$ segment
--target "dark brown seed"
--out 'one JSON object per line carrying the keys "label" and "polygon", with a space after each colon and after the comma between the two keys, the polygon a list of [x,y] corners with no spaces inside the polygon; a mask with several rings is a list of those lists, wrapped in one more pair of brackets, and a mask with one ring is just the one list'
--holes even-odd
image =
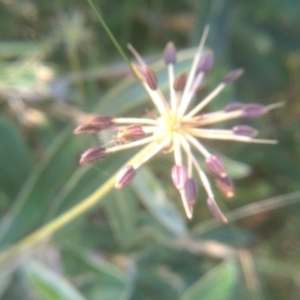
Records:
{"label": "dark brown seed", "polygon": [[129,165],[127,166],[126,166],[122,169],[121,169],[116,178],[115,188],[118,189],[120,189],[129,184],[134,178],[136,174],[136,170],[131,166]]}
{"label": "dark brown seed", "polygon": [[198,193],[198,186],[196,180],[193,178],[188,178],[186,181],[184,189],[185,195],[188,202],[188,203],[192,203],[194,204],[196,200]]}
{"label": "dark brown seed", "polygon": [[234,195],[234,186],[232,181],[230,177],[228,176],[227,176],[223,178],[216,177],[218,178],[215,178],[216,185],[221,192],[228,198],[232,198]]}
{"label": "dark brown seed", "polygon": [[80,125],[74,130],[74,134],[93,134],[98,132],[101,130],[106,129],[112,126],[113,124],[113,119],[109,116],[96,116],[87,123]]}
{"label": "dark brown seed", "polygon": [[103,160],[107,155],[106,150],[104,147],[100,146],[96,146],[92,148],[91,148],[86,151],[81,155],[80,164],[88,164],[97,162]]}
{"label": "dark brown seed", "polygon": [[244,71],[243,69],[238,69],[234,70],[230,72],[223,78],[222,82],[226,84],[231,82],[235,80],[241,76],[243,75]]}
{"label": "dark brown seed", "polygon": [[75,134],[93,134],[98,132],[99,130],[95,127],[93,126],[88,123],[87,124],[83,124],[78,126],[73,132]]}
{"label": "dark brown seed", "polygon": [[197,68],[197,73],[201,72],[208,73],[212,68],[214,64],[214,55],[213,51],[207,51],[203,56],[201,59]]}
{"label": "dark brown seed", "polygon": [[155,72],[148,66],[146,67],[146,71],[145,75],[146,81],[148,85],[151,90],[157,90],[157,78]]}
{"label": "dark brown seed", "polygon": [[245,125],[238,125],[234,127],[233,126],[232,131],[235,135],[249,137],[255,137],[258,133],[258,131],[252,127]]}
{"label": "dark brown seed", "polygon": [[207,158],[206,159],[206,164],[210,171],[218,177],[223,177],[227,176],[223,162],[220,157],[219,157],[215,155],[211,155]]}
{"label": "dark brown seed", "polygon": [[108,116],[95,116],[89,123],[89,125],[93,126],[99,130],[103,130],[108,128],[112,126],[113,125],[113,121],[112,117]]}
{"label": "dark brown seed", "polygon": [[164,50],[164,54],[163,55],[165,62],[167,65],[171,64],[175,64],[176,62],[176,50],[173,42],[169,42],[166,46]]}
{"label": "dark brown seed", "polygon": [[174,81],[173,87],[176,92],[180,92],[184,90],[186,84],[187,78],[186,72],[181,72],[181,73],[177,75]]}

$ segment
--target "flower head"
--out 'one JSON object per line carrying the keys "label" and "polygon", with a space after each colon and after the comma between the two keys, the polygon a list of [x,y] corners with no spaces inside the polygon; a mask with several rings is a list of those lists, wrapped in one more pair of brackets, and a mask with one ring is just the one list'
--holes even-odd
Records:
{"label": "flower head", "polygon": [[92,163],[103,159],[109,154],[127,149],[152,143],[153,147],[137,162],[132,165],[125,166],[118,175],[115,187],[119,189],[131,182],[136,174],[138,168],[158,153],[166,149],[174,154],[174,165],[170,172],[175,187],[179,192],[188,218],[192,218],[194,205],[198,192],[198,188],[195,173],[199,177],[207,196],[207,203],[210,210],[215,217],[226,224],[227,220],[217,205],[208,177],[194,156],[194,151],[201,153],[205,159],[206,166],[215,179],[216,187],[227,197],[234,197],[234,186],[220,157],[206,149],[202,142],[206,139],[212,139],[253,143],[276,144],[275,140],[256,139],[257,130],[247,125],[238,125],[228,130],[207,128],[207,126],[213,124],[232,119],[250,119],[257,118],[271,110],[282,105],[282,103],[268,105],[233,103],[227,105],[222,111],[204,113],[203,110],[226,86],[243,74],[243,69],[234,70],[225,75],[219,85],[200,102],[193,106],[192,101],[198,89],[206,75],[212,69],[214,62],[213,51],[204,52],[204,46],[208,31],[206,27],[201,40],[188,75],[184,71],[175,77],[174,66],[176,62],[176,50],[173,43],[167,43],[163,56],[168,70],[169,80],[169,95],[167,99],[160,90],[158,81],[155,72],[143,60],[132,46],[128,47],[137,60],[138,64],[133,64],[133,68],[154,105],[155,111],[148,113],[149,117],[137,118],[115,118],[107,116],[96,116],[87,123],[81,125],[75,129],[74,134],[89,134],[104,130],[117,130],[117,145],[106,148],[98,146],[92,148],[83,153],[80,162],[82,164]]}

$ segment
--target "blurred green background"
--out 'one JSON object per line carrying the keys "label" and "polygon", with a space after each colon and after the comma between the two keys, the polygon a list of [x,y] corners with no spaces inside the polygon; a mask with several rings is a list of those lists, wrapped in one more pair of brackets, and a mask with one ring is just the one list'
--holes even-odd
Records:
{"label": "blurred green background", "polygon": [[[261,137],[279,139],[277,146],[240,144],[221,142],[208,143],[210,147],[229,157],[226,164],[235,181],[236,195],[233,201],[227,202],[218,193],[217,200],[231,222],[229,226],[222,226],[212,218],[205,204],[205,194],[200,191],[193,221],[187,221],[178,196],[170,180],[171,158],[160,155],[138,171],[138,176],[131,185],[120,192],[110,192],[97,208],[79,218],[33,249],[20,254],[0,269],[0,299],[77,299],[106,300],[125,299],[140,300],[161,299],[166,300],[299,299],[300,287],[300,203],[300,145],[300,2],[293,0],[206,0],[202,1],[180,0],[173,1],[97,0],[95,4],[124,50],[128,41],[150,62],[160,58],[165,44],[172,39],[179,50],[196,46],[206,23],[211,25],[207,46],[215,50],[216,64],[198,97],[212,89],[229,70],[239,67],[245,68],[245,75],[226,90],[209,108],[213,110],[222,108],[231,101],[256,102],[263,104],[285,101],[286,105],[249,124],[260,129]],[[135,152],[130,151],[111,156],[104,161],[91,167],[80,167],[77,162],[81,152],[100,143],[96,137],[73,136],[72,131],[85,113],[112,114],[116,116],[139,116],[152,107],[140,86],[130,78],[124,79],[129,70],[96,18],[94,13],[84,0],[66,1],[0,0],[0,212],[0,247],[2,251],[78,203],[98,188]],[[180,66],[187,69],[191,58],[189,53]],[[166,74],[160,71],[160,83],[166,79]],[[101,142],[105,142],[108,137],[100,136]]]}

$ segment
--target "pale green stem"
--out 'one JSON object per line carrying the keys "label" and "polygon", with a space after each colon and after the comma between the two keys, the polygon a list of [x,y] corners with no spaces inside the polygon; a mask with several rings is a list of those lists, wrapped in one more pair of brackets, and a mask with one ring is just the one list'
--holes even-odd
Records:
{"label": "pale green stem", "polygon": [[110,30],[102,17],[97,10],[95,6],[91,0],[87,0],[87,1],[92,9],[95,13],[98,19],[106,32],[116,48],[122,57],[128,64],[134,73],[135,73],[135,71],[132,67],[132,65],[129,60],[128,58],[122,49],[119,44]]}
{"label": "pale green stem", "polygon": [[[100,187],[93,193],[81,201],[80,203],[52,221],[41,228],[32,233],[16,244],[12,246],[2,253],[0,255],[0,267],[5,263],[25,251],[30,249],[39,243],[47,239],[56,232],[63,227],[93,207],[100,202],[107,193],[114,187],[116,176],[118,174],[115,174],[109,179]],[[140,151],[131,159],[125,165],[132,165],[136,163],[142,159],[147,153],[157,146],[157,142],[153,142],[145,147]]]}

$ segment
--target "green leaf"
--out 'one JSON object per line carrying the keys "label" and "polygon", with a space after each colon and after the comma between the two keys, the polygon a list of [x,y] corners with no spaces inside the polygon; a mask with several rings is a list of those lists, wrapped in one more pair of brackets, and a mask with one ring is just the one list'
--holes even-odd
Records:
{"label": "green leaf", "polygon": [[138,234],[136,239],[134,245],[139,244],[139,239],[144,239],[144,244],[147,240],[151,245],[155,239],[156,243],[160,243],[164,245],[168,243],[169,242],[170,244],[174,242],[174,233],[160,221],[158,219],[155,215],[152,214],[147,212],[144,212],[139,214],[139,221],[138,219],[139,227]]}
{"label": "green leaf", "polygon": [[236,161],[223,155],[219,154],[218,154],[222,159],[224,163],[226,170],[231,178],[236,179],[238,179],[246,177],[250,175],[252,171],[251,167],[248,165],[241,162]]}
{"label": "green leaf", "polygon": [[139,197],[142,202],[159,222],[164,225],[167,229],[177,236],[181,235],[186,234],[187,230],[184,222],[182,217],[172,202],[169,199],[168,200],[163,187],[159,181],[147,167],[143,166],[139,171],[138,175],[133,181],[131,186],[133,187],[134,191]]}
{"label": "green leaf", "polygon": [[12,281],[13,273],[10,266],[5,267],[3,268],[2,266],[0,273],[0,299],[2,299],[2,297],[10,285]]}
{"label": "green leaf", "polygon": [[79,259],[81,263],[84,263],[86,267],[90,270],[93,270],[101,280],[115,281],[119,284],[123,284],[126,283],[127,279],[126,275],[121,269],[109,262],[104,260],[99,257],[88,252],[77,247],[71,247],[70,250]]}
{"label": "green leaf", "polygon": [[39,299],[52,300],[84,300],[85,298],[64,278],[60,275],[56,273],[44,266],[34,261],[30,261],[24,266],[23,271],[24,278],[32,289],[39,297]]}
{"label": "green leaf", "polygon": [[43,44],[41,42],[37,42],[29,41],[31,42],[25,41],[1,41],[0,44],[0,57],[3,59],[9,59],[20,56],[24,55],[24,53],[31,53],[36,51],[40,49],[41,48]]}
{"label": "green leaf", "polygon": [[92,273],[94,276],[94,281],[95,285],[89,284],[89,288],[87,290],[88,295],[87,299],[115,300],[116,299],[124,300],[129,299],[132,291],[132,287],[135,277],[135,271],[130,266],[126,273],[120,268],[113,264],[101,258],[86,251],[82,250],[77,247],[71,246],[69,252],[74,255],[75,255],[77,264],[81,264],[81,270],[85,270]]}
{"label": "green leaf", "polygon": [[46,209],[57,190],[61,186],[65,179],[72,171],[78,154],[76,137],[74,137],[68,129],[61,134],[55,141],[49,152],[39,166],[33,170],[20,192],[13,205],[11,210],[7,214],[2,222],[0,235],[2,238],[1,244],[3,246],[16,240],[26,233],[41,220]]}
{"label": "green leaf", "polygon": [[[147,264],[143,263],[138,276],[137,287],[135,291],[135,299],[154,299],[171,300],[178,299],[184,289],[185,285],[184,279],[175,271],[169,265],[165,266],[154,261]],[[156,255],[167,255],[167,253],[163,253],[160,249],[156,249]],[[168,258],[171,259],[170,255]]]}
{"label": "green leaf", "polygon": [[20,134],[10,121],[4,117],[0,115],[0,130],[1,134],[0,153],[0,187],[6,194],[9,198],[13,199],[17,194],[27,177],[32,168],[32,158],[28,149]]}
{"label": "green leaf", "polygon": [[199,280],[188,289],[180,299],[181,300],[225,300],[234,299],[232,296],[234,295],[235,289],[239,281],[237,265],[234,261],[230,261],[223,263],[218,266],[199,279]]}
{"label": "green leaf", "polygon": [[115,235],[117,239],[123,247],[127,248],[131,244],[134,237],[136,227],[137,217],[136,197],[129,188],[125,188],[121,191],[113,191],[109,200],[110,201],[106,201],[105,206],[109,217],[109,221]]}
{"label": "green leaf", "polygon": [[109,156],[103,161],[97,164],[90,166],[80,166],[78,165],[77,169],[66,183],[58,196],[54,198],[47,216],[49,220],[50,219],[59,214],[64,212],[78,203],[90,195],[121,167],[130,155],[133,152],[129,151],[127,153],[123,153],[120,155],[113,155]]}
{"label": "green leaf", "polygon": [[299,278],[300,274],[300,271],[297,265],[290,263],[285,262],[278,259],[274,259],[261,257],[256,257],[254,261],[256,269],[262,274],[265,275],[278,276],[288,278]]}
{"label": "green leaf", "polygon": [[191,230],[191,234],[194,238],[204,240],[215,240],[226,244],[231,245],[234,247],[248,247],[254,244],[255,240],[255,235],[253,234],[249,231],[243,228],[240,228],[232,224],[229,228],[229,226],[224,226],[216,228],[204,233],[197,234],[197,230],[193,229]]}

